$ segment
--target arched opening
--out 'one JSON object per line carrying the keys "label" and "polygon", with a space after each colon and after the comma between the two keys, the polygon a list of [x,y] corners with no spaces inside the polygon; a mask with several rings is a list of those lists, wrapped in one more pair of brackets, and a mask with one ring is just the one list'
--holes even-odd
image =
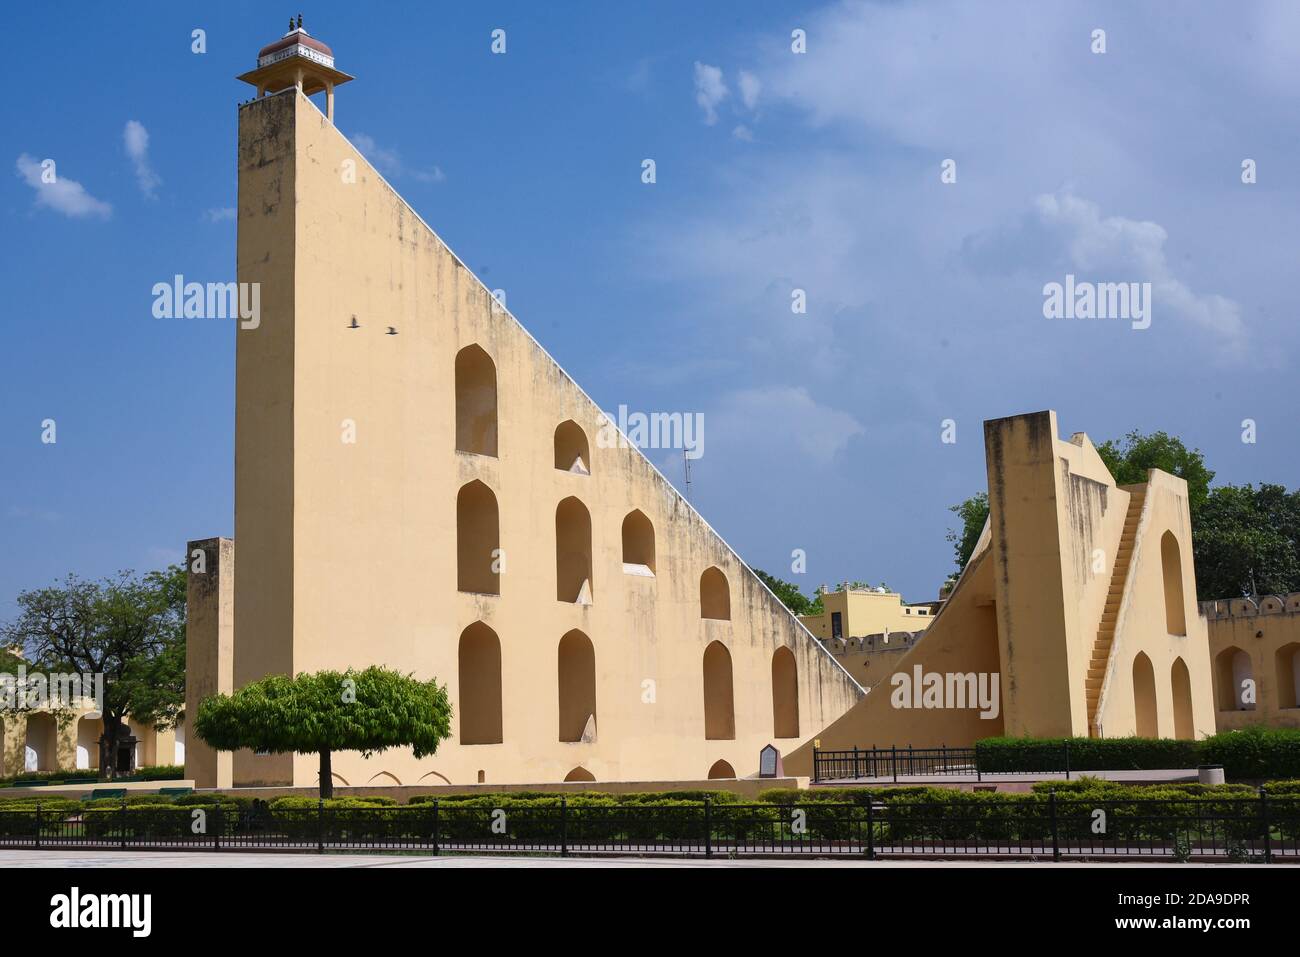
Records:
{"label": "arched opening", "polygon": [[141,723],[132,718],[127,718],[127,724],[130,734],[137,739],[135,747],[135,767],[138,768],[156,765],[156,729],[151,725]]}
{"label": "arched opening", "polygon": [[76,768],[80,770],[98,769],[100,765],[100,739],[104,732],[102,717],[82,716],[77,723]]}
{"label": "arched opening", "polygon": [[655,563],[655,539],[653,526],[647,516],[639,510],[634,510],[625,517],[622,526],[622,548],[624,571],[628,574],[654,577],[656,568]]}
{"label": "arched opening", "polygon": [[1186,636],[1186,630],[1183,584],[1183,573],[1179,545],[1176,537],[1172,531],[1166,531],[1161,538],[1161,558],[1163,577],[1165,613],[1168,634]]}
{"label": "arched opening", "polygon": [[499,524],[497,500],[492,491],[480,481],[475,480],[462,487],[457,497],[458,587],[459,591],[500,595],[500,579]]}
{"label": "arched opening", "polygon": [[[449,779],[440,773],[435,771],[429,771],[424,774],[418,779],[417,784],[431,778],[435,778],[443,784],[450,785],[451,783]],[[435,784],[438,782],[430,782]]]}
{"label": "arched opening", "polygon": [[703,658],[703,674],[705,725],[705,738],[712,740],[734,740],[735,732],[732,663],[729,651],[720,641],[714,641],[706,648]]}
{"label": "arched opening", "polygon": [[711,566],[702,573],[700,581],[700,614],[703,619],[730,620],[730,607],[729,584],[725,574],[715,566]]}
{"label": "arched opening", "polygon": [[556,469],[576,474],[590,475],[591,462],[588,439],[583,429],[574,420],[566,420],[557,427],[554,434],[554,463]]}
{"label": "arched opening", "polygon": [[501,653],[499,638],[492,629],[482,622],[476,622],[465,629],[460,638],[458,651],[460,743],[464,745],[496,744],[503,742],[502,723]]}
{"label": "arched opening", "polygon": [[486,352],[476,344],[464,348],[457,354],[455,362],[456,414],[456,450],[493,456],[498,455],[497,426],[497,389],[495,365]]}
{"label": "arched opening", "polygon": [[592,531],[590,514],[584,504],[576,497],[568,497],[558,504],[555,518],[556,550],[557,600],[589,606],[592,602]]}
{"label": "arched opening", "polygon": [[712,780],[717,779],[735,779],[736,775],[732,766],[726,761],[720,759],[711,766],[708,773],[708,779]]}
{"label": "arched opening", "polygon": [[593,782],[596,780],[593,774],[581,766],[578,766],[569,771],[563,780],[566,782]]}
{"label": "arched opening", "polygon": [[1221,651],[1215,658],[1215,681],[1218,694],[1218,711],[1251,711],[1255,709],[1256,697],[1252,663],[1248,653],[1236,646],[1229,646]]}
{"label": "arched opening", "polygon": [[1174,737],[1180,739],[1191,739],[1195,738],[1190,674],[1186,664],[1180,656],[1174,660],[1171,670],[1171,682],[1174,718]]}
{"label": "arched opening", "polygon": [[1154,668],[1149,658],[1144,653],[1140,652],[1134,657],[1132,673],[1136,727],[1135,732],[1138,737],[1155,738],[1159,736]]}
{"label": "arched opening", "polygon": [[1300,707],[1300,643],[1291,642],[1281,647],[1275,654],[1275,670],[1278,693],[1278,707],[1282,709],[1291,709]]}
{"label": "arched opening", "polygon": [[[331,772],[331,777],[334,784],[339,786],[350,787],[350,783],[340,774],[337,772]],[[318,770],[316,774],[317,782],[317,786],[319,786],[320,780],[320,775]]]}
{"label": "arched opening", "polygon": [[25,750],[25,771],[54,771],[59,769],[57,753],[57,728],[55,719],[52,715],[42,712],[34,713],[28,712],[26,723]]}
{"label": "arched opening", "polygon": [[779,738],[799,738],[798,684],[797,665],[793,652],[784,646],[777,649],[773,655],[771,665],[772,692],[774,723],[774,737]]}
{"label": "arched opening", "polygon": [[375,774],[367,783],[368,785],[375,784],[382,786],[400,786],[401,782],[393,773],[382,771]]}
{"label": "arched opening", "polygon": [[564,635],[559,644],[558,655],[559,740],[563,742],[589,742],[596,739],[596,679],[594,649],[590,639],[576,628]]}

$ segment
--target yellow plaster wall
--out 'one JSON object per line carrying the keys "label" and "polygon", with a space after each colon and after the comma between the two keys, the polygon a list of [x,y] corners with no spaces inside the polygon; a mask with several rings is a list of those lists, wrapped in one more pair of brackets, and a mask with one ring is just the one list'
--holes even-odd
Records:
{"label": "yellow plaster wall", "polygon": [[[636,449],[598,447],[599,410],[309,101],[291,91],[241,107],[240,280],[264,282],[262,328],[238,332],[237,468],[234,685],[268,673],[383,664],[446,682],[453,702],[459,700],[457,650],[461,630],[482,620],[502,642],[503,743],[461,746],[454,737],[433,757],[417,762],[406,752],[334,757],[339,781],[363,786],[382,772],[406,785],[440,777],[457,784],[559,780],[579,765],[601,780],[700,778],[721,758],[743,775],[756,771],[759,749],[773,739],[772,654],[783,645],[796,654],[801,737],[775,742],[789,749],[847,710],[862,692]],[[505,564],[498,596],[462,593],[456,589],[456,496],[461,486],[478,479],[496,494]],[[455,451],[454,361],[460,348],[481,345],[497,366],[498,458]],[[562,635],[577,627],[594,644],[597,675],[597,737],[590,743],[560,743],[557,650]],[[556,601],[555,509],[567,496],[579,496],[591,514],[594,602],[584,607]],[[714,639],[732,654],[736,740],[705,741],[702,656]],[[655,526],[657,578],[630,577],[622,570],[621,523],[631,509],[641,509]],[[278,759],[236,755],[234,783],[315,783],[315,758]],[[554,469],[553,432],[567,418],[583,427],[592,451],[590,477]],[[731,593],[731,621],[700,619],[699,575],[712,564],[726,575]],[[348,422],[355,426],[355,444],[340,441]]]}
{"label": "yellow plaster wall", "polygon": [[[1260,723],[1272,727],[1300,728],[1300,708],[1286,707],[1280,692],[1285,682],[1294,682],[1294,670],[1279,669],[1277,655],[1280,650],[1296,651],[1289,646],[1300,645],[1300,592],[1284,595],[1265,595],[1256,600],[1245,598],[1203,602],[1201,608],[1207,622],[1209,645],[1209,658],[1215,703],[1215,720],[1218,731],[1234,730]],[[1256,686],[1255,710],[1240,710],[1236,695],[1226,696],[1215,673],[1215,663],[1223,652],[1232,647],[1239,648],[1250,657],[1251,674]]]}

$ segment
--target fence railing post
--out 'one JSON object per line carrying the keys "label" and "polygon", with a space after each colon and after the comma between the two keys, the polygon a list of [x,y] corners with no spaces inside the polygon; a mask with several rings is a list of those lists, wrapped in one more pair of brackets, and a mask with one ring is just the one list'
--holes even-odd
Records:
{"label": "fence railing post", "polygon": [[812,751],[812,770],[813,768],[812,779],[813,783],[817,783],[820,779],[819,774],[819,755],[817,747],[814,745]]}
{"label": "fence railing post", "polygon": [[317,823],[318,853],[323,853],[324,847],[325,813],[323,798],[318,798]]}
{"label": "fence railing post", "polygon": [[41,846],[41,838],[42,822],[41,805],[39,800],[36,805],[35,814],[35,845],[38,850]]}
{"label": "fence railing post", "polygon": [[874,860],[875,856],[874,837],[873,800],[868,796],[867,803],[867,849],[866,853],[869,860]]}
{"label": "fence railing post", "polygon": [[220,850],[220,842],[221,828],[223,821],[221,814],[221,808],[219,804],[213,807],[213,842],[214,850]]}
{"label": "fence railing post", "polygon": [[853,748],[853,777],[856,778],[860,777],[859,754],[859,750],[856,744]]}
{"label": "fence railing post", "polygon": [[1066,780],[1070,780],[1071,776],[1070,747],[1070,742],[1068,738],[1064,741],[1065,765],[1065,770]]}
{"label": "fence railing post", "polygon": [[127,804],[125,795],[122,799],[120,811],[120,845],[124,850],[127,845],[127,818],[126,820]]}
{"label": "fence railing post", "polygon": [[560,826],[561,848],[561,856],[567,856],[568,852],[567,831],[567,798],[562,797],[560,808]]}
{"label": "fence railing post", "polygon": [[432,851],[432,855],[437,856],[439,852],[439,801],[436,797],[433,801]]}
{"label": "fence railing post", "polygon": [[1267,794],[1266,788],[1260,787],[1260,812],[1264,838],[1264,863],[1272,863],[1271,841]]}
{"label": "fence railing post", "polygon": [[1054,788],[1049,791],[1049,803],[1051,827],[1050,826],[1051,833],[1053,860],[1058,862],[1060,858],[1057,807],[1055,790]]}
{"label": "fence railing post", "polygon": [[893,782],[897,784],[898,774],[898,770],[897,745],[891,745],[891,762],[893,777]]}
{"label": "fence railing post", "polygon": [[707,794],[704,798],[704,820],[705,842],[705,854],[706,858],[712,858],[712,835],[711,812],[711,802]]}

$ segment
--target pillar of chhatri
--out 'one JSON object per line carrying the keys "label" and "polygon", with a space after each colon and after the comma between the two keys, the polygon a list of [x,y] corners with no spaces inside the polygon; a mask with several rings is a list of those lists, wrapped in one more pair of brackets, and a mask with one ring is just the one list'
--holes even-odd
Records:
{"label": "pillar of chhatri", "polygon": [[264,47],[259,51],[256,69],[240,75],[238,79],[256,86],[259,98],[294,86],[307,97],[324,90],[327,98],[327,117],[332,123],[334,119],[334,87],[355,78],[335,69],[333,53],[329,46],[310,36],[303,27],[301,13],[295,23],[291,17],[289,31],[278,40]]}

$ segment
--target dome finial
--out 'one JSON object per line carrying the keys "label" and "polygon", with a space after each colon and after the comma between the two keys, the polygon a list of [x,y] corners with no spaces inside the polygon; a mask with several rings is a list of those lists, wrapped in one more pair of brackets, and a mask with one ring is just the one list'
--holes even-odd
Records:
{"label": "dome finial", "polygon": [[303,18],[300,12],[297,17],[297,28],[301,30],[303,27]]}

